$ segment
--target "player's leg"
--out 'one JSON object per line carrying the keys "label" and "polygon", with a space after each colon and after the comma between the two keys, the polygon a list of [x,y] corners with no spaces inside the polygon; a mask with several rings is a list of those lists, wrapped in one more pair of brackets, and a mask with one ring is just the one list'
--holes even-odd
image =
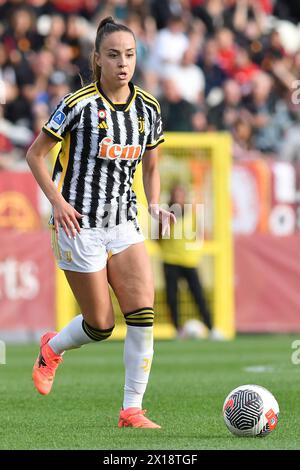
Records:
{"label": "player's leg", "polygon": [[143,242],[129,246],[124,250],[112,256],[108,262],[108,278],[118,300],[127,325],[127,330],[124,348],[125,382],[124,392],[123,409],[120,414],[119,427],[128,426],[147,428],[159,427],[143,415],[142,406],[143,397],[147,387],[153,355],[153,323],[154,313],[153,309],[154,297],[154,286],[151,265]]}
{"label": "player's leg", "polygon": [[202,286],[199,280],[199,277],[196,268],[187,268],[185,267],[180,270],[186,279],[192,295],[197,305],[202,319],[204,323],[210,331],[212,328],[212,323],[210,310],[206,301]]}
{"label": "player's leg", "polygon": [[113,312],[108,285],[106,267],[107,257],[106,248],[103,242],[102,231],[97,229],[87,229],[81,230],[80,234],[76,236],[75,240],[68,238],[63,230],[60,227],[58,238],[53,231],[52,243],[54,251],[58,260],[59,267],[64,270],[66,277],[76,299],[81,309],[82,314],[73,319],[59,334],[49,341],[49,344],[57,354],[61,354],[65,350],[77,348],[86,343],[104,339],[108,336],[114,323]]}
{"label": "player's leg", "polygon": [[114,323],[114,318],[108,285],[106,268],[107,254],[100,235],[97,230],[82,230],[75,240],[68,238],[61,228],[58,239],[54,231],[52,237],[52,245],[60,268],[64,270],[67,279],[81,309],[83,315],[77,315],[60,333],[46,333],[41,340],[40,352],[33,369],[33,379],[36,387],[40,393],[46,394],[50,392],[54,378],[56,368],[62,360],[62,353],[67,350],[77,348],[85,344],[104,340],[110,336]]}
{"label": "player's leg", "polygon": [[166,291],[167,303],[169,307],[172,321],[177,331],[179,330],[179,314],[177,294],[178,294],[178,287],[179,271],[178,266],[164,263],[163,267],[166,286]]}
{"label": "player's leg", "polygon": [[40,352],[33,369],[32,377],[36,388],[40,393],[45,395],[50,393],[53,383],[57,367],[62,361],[62,355],[64,351],[80,347],[85,344],[98,342],[106,339],[111,335],[114,325],[114,316],[110,297],[108,287],[106,268],[96,273],[83,273],[67,271],[65,273],[71,288],[81,308],[82,314],[77,316],[57,334],[53,333],[47,333],[42,338]]}
{"label": "player's leg", "polygon": [[72,291],[80,307],[82,314],[77,316],[52,339],[50,340],[49,344],[58,355],[67,350],[77,348],[87,343],[104,340],[110,336],[114,326],[114,316],[113,309],[109,292],[106,268],[100,271],[92,273],[83,273],[71,271],[65,271],[65,274]]}

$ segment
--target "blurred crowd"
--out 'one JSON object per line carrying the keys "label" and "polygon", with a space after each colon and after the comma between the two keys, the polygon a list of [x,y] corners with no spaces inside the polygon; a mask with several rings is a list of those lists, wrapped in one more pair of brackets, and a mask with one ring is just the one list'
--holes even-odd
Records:
{"label": "blurred crowd", "polygon": [[300,35],[300,11],[293,0],[25,0],[0,1],[0,168],[11,168],[24,162],[24,154],[48,117],[63,96],[91,81],[90,59],[98,23],[103,16],[111,15],[131,28],[136,35],[138,59],[134,81],[160,99],[165,131],[203,132],[208,131],[230,131],[234,139],[234,159],[244,159],[276,155],[289,160],[300,158]]}

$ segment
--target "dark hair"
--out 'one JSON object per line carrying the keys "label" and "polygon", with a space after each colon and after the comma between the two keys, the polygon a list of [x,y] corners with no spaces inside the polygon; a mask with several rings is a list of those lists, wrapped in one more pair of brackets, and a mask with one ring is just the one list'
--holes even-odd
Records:
{"label": "dark hair", "polygon": [[96,62],[95,53],[99,51],[102,42],[105,37],[113,33],[121,31],[127,32],[131,34],[135,40],[135,36],[132,30],[125,25],[115,22],[112,16],[108,16],[103,19],[100,23],[98,27],[96,36],[94,50],[92,56],[92,63],[93,81],[99,81],[101,74],[101,69]]}

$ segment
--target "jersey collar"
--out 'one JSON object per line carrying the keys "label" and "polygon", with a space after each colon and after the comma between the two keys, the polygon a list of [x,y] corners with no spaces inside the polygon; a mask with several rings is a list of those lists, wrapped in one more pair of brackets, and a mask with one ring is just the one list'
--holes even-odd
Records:
{"label": "jersey collar", "polygon": [[129,82],[130,94],[125,104],[120,107],[120,105],[116,104],[113,103],[106,95],[101,87],[100,82],[98,81],[94,83],[98,92],[98,93],[101,97],[109,106],[111,110],[116,111],[120,110],[123,111],[128,111],[134,100],[136,95],[136,91],[135,87],[132,82]]}

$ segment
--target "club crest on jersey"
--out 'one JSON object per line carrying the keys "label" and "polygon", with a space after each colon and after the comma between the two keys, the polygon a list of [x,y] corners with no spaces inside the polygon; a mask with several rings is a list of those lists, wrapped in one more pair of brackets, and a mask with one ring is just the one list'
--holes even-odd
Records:
{"label": "club crest on jersey", "polygon": [[134,160],[138,159],[141,153],[141,145],[133,146],[135,145],[127,145],[123,146],[118,144],[113,144],[111,137],[106,137],[102,139],[99,145],[99,151],[98,158],[106,159],[107,158],[112,159],[117,159]]}
{"label": "club crest on jersey", "polygon": [[138,120],[138,129],[140,134],[144,133],[145,129],[145,119],[141,117],[139,117]]}
{"label": "club crest on jersey", "polygon": [[107,119],[106,118],[106,110],[102,109],[101,108],[98,112],[98,115],[101,120]]}
{"label": "club crest on jersey", "polygon": [[51,125],[55,130],[59,129],[61,125],[62,125],[66,118],[66,116],[63,112],[58,110],[58,112],[57,110],[51,120]]}

